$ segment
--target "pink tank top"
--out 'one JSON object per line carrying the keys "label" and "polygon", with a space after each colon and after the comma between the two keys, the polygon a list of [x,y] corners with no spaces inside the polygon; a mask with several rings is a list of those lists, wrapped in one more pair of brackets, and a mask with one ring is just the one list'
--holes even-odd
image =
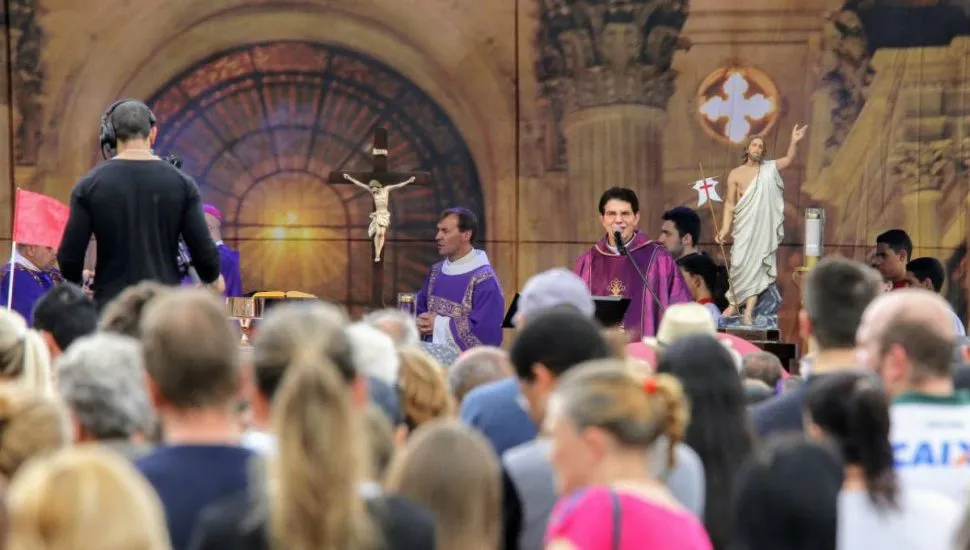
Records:
{"label": "pink tank top", "polygon": [[559,500],[552,513],[546,535],[546,543],[559,539],[566,539],[579,550],[711,550],[712,546],[702,523],[687,510],[679,511],[654,503],[638,495],[600,486],[583,489]]}

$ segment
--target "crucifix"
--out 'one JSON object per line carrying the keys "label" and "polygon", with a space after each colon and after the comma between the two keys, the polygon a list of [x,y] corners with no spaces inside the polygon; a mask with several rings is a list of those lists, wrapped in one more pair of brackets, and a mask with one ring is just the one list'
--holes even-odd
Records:
{"label": "crucifix", "polygon": [[372,239],[373,247],[371,308],[384,308],[383,284],[384,280],[382,256],[387,231],[390,227],[389,199],[391,191],[413,183],[421,185],[430,183],[430,175],[426,172],[388,172],[388,134],[386,128],[376,128],[372,150],[373,160],[373,168],[371,172],[357,172],[331,171],[327,181],[332,184],[353,184],[367,191],[373,198],[374,208],[369,217],[368,237]]}

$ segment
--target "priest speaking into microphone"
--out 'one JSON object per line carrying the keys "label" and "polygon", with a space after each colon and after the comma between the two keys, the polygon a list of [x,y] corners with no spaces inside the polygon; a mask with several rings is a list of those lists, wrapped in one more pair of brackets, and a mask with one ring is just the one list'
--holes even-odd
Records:
{"label": "priest speaking into microphone", "polygon": [[93,293],[99,310],[127,287],[145,280],[151,280],[170,285],[178,285],[181,279],[178,261],[180,236],[184,241],[193,259],[193,265],[202,283],[221,283],[219,253],[206,225],[199,189],[190,177],[168,162],[155,155],[152,148],[157,132],[155,116],[143,102],[129,99],[111,104],[102,116],[100,135],[102,154],[106,160],[85,174],[71,192],[69,216],[57,256],[64,278],[81,286],[84,258],[92,235],[96,238],[97,248]]}
{"label": "priest speaking into microphone", "polygon": [[605,235],[577,259],[573,271],[584,280],[593,296],[622,296],[631,300],[621,326],[632,342],[646,336],[654,336],[663,314],[669,305],[692,301],[691,294],[673,257],[662,245],[654,241],[638,230],[639,217],[639,200],[631,189],[614,187],[604,192],[599,201],[600,219]]}

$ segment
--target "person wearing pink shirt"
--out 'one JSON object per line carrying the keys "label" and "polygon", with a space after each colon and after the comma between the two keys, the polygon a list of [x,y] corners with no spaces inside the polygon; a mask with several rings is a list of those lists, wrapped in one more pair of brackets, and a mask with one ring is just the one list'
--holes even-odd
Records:
{"label": "person wearing pink shirt", "polygon": [[712,546],[700,520],[680,505],[661,481],[651,477],[647,450],[661,437],[666,436],[669,462],[673,460],[673,446],[683,440],[689,417],[689,409],[679,382],[671,375],[659,374],[640,381],[620,360],[599,360],[580,365],[563,376],[551,401],[546,423],[553,440],[550,453],[561,498],[554,509],[547,529],[546,549],[553,550],[710,550]]}

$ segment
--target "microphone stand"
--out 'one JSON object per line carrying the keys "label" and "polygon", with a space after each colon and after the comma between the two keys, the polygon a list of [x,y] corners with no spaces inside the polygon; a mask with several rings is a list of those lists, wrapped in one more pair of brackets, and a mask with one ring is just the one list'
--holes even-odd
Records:
{"label": "microphone stand", "polygon": [[627,257],[630,261],[643,284],[644,288],[649,292],[659,309],[660,314],[663,315],[666,309],[650,286],[646,277],[634,259],[630,254],[623,242],[621,233],[618,231],[613,231],[614,239],[618,252],[622,255]]}

